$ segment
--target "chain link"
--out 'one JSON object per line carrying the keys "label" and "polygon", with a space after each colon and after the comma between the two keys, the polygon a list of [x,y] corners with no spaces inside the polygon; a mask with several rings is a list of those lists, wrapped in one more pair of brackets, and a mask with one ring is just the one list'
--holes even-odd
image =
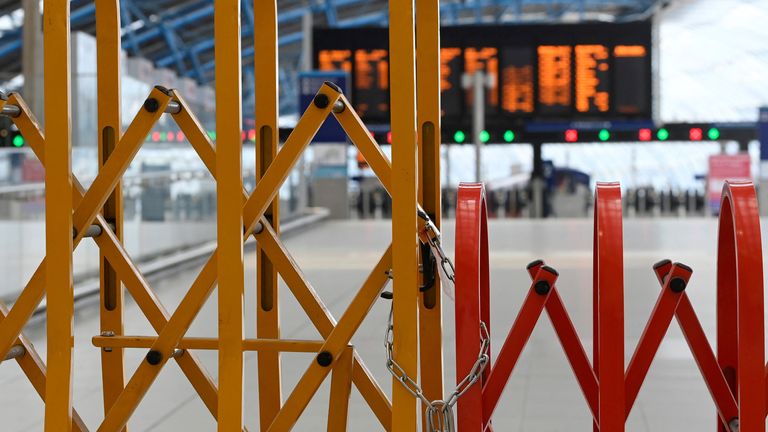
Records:
{"label": "chain link", "polygon": [[432,432],[440,431],[455,432],[455,424],[453,416],[453,408],[459,398],[481,379],[483,372],[488,364],[490,356],[490,339],[486,324],[481,321],[481,344],[477,359],[470,370],[469,374],[461,380],[449,397],[445,400],[430,401],[424,394],[418,383],[408,376],[402,367],[394,360],[393,351],[394,342],[393,307],[390,308],[387,330],[385,336],[386,366],[389,371],[403,386],[406,390],[423,403],[427,407],[425,411],[427,422],[427,431]]}
{"label": "chain link", "polygon": [[[393,307],[391,304],[385,338],[386,360],[386,367],[392,375],[405,389],[426,406],[425,413],[428,432],[455,432],[455,426],[453,409],[459,398],[481,379],[483,373],[489,362],[490,356],[490,339],[486,324],[481,321],[481,344],[477,359],[467,375],[459,383],[447,399],[431,401],[425,396],[422,389],[418,383],[407,375],[405,371],[394,359],[393,351],[394,342]],[[423,226],[419,230],[419,236],[422,243],[428,244],[435,258],[440,264],[438,268],[444,291],[452,300],[455,287],[455,268],[442,247],[441,233],[420,205],[417,211],[419,217],[423,222]],[[391,270],[387,275],[392,278]]]}
{"label": "chain link", "polygon": [[420,230],[419,235],[420,239],[423,243],[428,244],[433,254],[440,265],[438,270],[442,282],[443,290],[449,298],[454,299],[455,285],[455,269],[452,262],[443,249],[441,239],[441,233],[423,209],[419,206],[418,215],[422,220],[424,225]]}

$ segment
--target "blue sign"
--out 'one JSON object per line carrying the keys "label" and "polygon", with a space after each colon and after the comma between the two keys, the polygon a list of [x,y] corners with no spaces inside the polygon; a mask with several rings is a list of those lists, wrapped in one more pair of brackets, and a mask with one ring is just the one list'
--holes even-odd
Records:
{"label": "blue sign", "polygon": [[[326,80],[333,83],[343,90],[345,95],[349,95],[349,88],[350,78],[348,73],[343,71],[313,71],[299,73],[299,104],[300,112],[304,112],[312,102],[317,92]],[[341,126],[331,114],[318,131],[313,141],[316,143],[345,143],[347,140],[347,136]]]}
{"label": "blue sign", "polygon": [[768,160],[768,107],[759,107],[758,128],[758,138],[760,142],[760,160],[763,161]]}

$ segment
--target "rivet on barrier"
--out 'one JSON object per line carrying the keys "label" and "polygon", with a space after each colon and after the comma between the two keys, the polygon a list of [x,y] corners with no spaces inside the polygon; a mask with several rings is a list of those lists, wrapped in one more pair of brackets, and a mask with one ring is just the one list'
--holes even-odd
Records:
{"label": "rivet on barrier", "polygon": [[331,365],[333,361],[333,354],[327,351],[322,351],[316,356],[316,360],[319,365],[323,367],[327,367]]}

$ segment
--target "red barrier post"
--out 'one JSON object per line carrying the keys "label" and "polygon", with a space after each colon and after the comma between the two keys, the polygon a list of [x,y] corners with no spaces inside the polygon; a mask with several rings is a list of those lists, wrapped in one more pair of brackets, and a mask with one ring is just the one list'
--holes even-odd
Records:
{"label": "red barrier post", "polygon": [[718,432],[730,432],[736,423],[740,432],[764,432],[766,411],[764,301],[761,237],[758,205],[754,187],[751,182],[726,182],[723,189],[719,222],[717,275],[717,344],[718,362],[738,402],[738,418],[729,420],[729,427],[719,423]]}
{"label": "red barrier post", "polygon": [[[468,374],[476,361],[481,343],[481,321],[490,329],[488,241],[487,236],[487,222],[484,187],[478,183],[461,183],[458,192],[456,219],[456,250],[462,252],[456,254],[455,265],[455,288],[456,304],[455,311],[456,333],[456,371],[457,381]],[[457,430],[469,432],[483,432],[482,382],[470,387],[458,402]]]}
{"label": "red barrier post", "polygon": [[597,424],[594,429],[603,432],[624,432],[625,415],[624,364],[623,242],[621,191],[618,183],[598,183],[595,202],[594,231],[594,257],[593,266],[594,362],[593,367],[599,382],[598,397]]}

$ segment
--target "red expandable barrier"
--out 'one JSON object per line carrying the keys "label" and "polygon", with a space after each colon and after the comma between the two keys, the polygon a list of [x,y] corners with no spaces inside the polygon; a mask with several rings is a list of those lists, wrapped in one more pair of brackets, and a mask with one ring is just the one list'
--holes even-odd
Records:
{"label": "red expandable barrier", "polygon": [[[593,416],[594,431],[611,432],[622,431],[657,351],[672,321],[676,318],[716,406],[718,432],[765,432],[765,418],[768,411],[768,366],[765,362],[762,252],[758,209],[754,185],[744,182],[726,182],[723,191],[719,228],[717,280],[717,355],[710,344],[686,292],[693,269],[665,259],[652,266],[662,290],[628,365],[624,365],[624,318],[623,241],[621,191],[618,183],[598,183],[595,197],[593,283],[593,356],[591,362],[556,287],[558,273],[539,259],[526,267],[532,281],[528,293],[495,361],[490,361],[479,384],[470,388],[458,402],[457,424],[459,432],[482,432],[491,430],[491,417],[510,376],[542,313],[546,311]],[[483,185],[474,183],[459,186],[456,219],[456,327],[457,377],[465,377],[476,361],[481,342],[483,324],[490,331],[490,293],[487,218]]]}

